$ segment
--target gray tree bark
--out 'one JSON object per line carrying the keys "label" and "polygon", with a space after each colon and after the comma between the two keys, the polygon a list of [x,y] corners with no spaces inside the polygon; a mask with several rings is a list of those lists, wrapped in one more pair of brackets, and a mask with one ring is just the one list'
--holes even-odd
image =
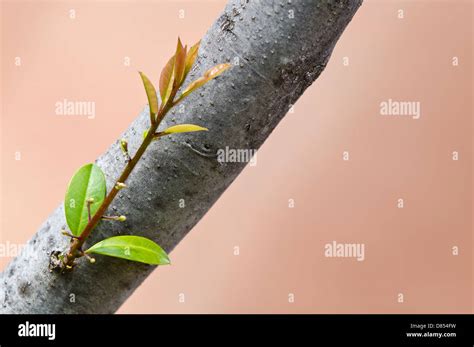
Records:
{"label": "gray tree bark", "polygon": [[[164,126],[185,123],[198,123],[210,128],[209,132],[165,137],[151,145],[127,182],[128,187],[113,203],[110,213],[119,213],[127,215],[126,223],[100,223],[88,241],[89,245],[107,237],[122,234],[137,234],[153,239],[169,253],[202,217],[242,170],[246,163],[218,163],[216,152],[228,146],[233,149],[258,149],[286,113],[289,108],[323,71],[338,39],[363,0],[230,0],[221,16],[216,20],[203,39],[196,64],[184,85],[202,75],[204,71],[218,63],[229,62],[238,64],[185,100],[183,114],[174,109],[165,119]],[[51,251],[67,249],[69,240],[59,232],[66,227],[64,210],[61,205],[48,218],[28,243],[21,254],[10,263],[0,277],[0,313],[114,313],[156,267],[114,258],[97,256],[97,262],[92,265],[82,258],[78,267],[72,272],[61,275],[47,270]],[[96,161],[106,174],[109,190],[124,167],[124,160],[117,141]],[[139,146],[143,131],[150,125],[147,108],[135,120],[120,138],[127,138],[131,154]],[[179,208],[179,199],[185,199],[185,208]]]}

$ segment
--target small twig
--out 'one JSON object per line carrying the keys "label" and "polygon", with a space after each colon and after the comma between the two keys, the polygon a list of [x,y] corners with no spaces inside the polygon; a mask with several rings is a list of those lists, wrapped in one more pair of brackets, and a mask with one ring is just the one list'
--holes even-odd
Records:
{"label": "small twig", "polygon": [[65,230],[62,230],[61,233],[66,236],[71,237],[73,239],[79,239],[79,237],[71,234],[71,233]]}
{"label": "small twig", "polygon": [[126,216],[123,215],[119,216],[107,216],[105,215],[101,217],[103,218],[101,219],[106,220],[118,221],[122,222],[126,221]]}
{"label": "small twig", "polygon": [[89,261],[89,262],[93,264],[94,262],[95,264],[95,258],[92,257],[86,253],[82,251],[82,256],[85,256]]}

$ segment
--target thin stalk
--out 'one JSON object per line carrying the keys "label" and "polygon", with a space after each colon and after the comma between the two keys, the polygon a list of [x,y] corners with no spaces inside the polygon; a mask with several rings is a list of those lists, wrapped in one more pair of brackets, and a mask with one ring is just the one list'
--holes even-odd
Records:
{"label": "thin stalk", "polygon": [[[67,267],[72,267],[75,259],[83,256],[82,246],[107,210],[119,191],[116,187],[118,183],[125,183],[147,148],[153,140],[157,129],[162,120],[173,104],[172,102],[168,102],[161,107],[156,117],[156,121],[152,124],[145,138],[135,154],[127,163],[123,171],[97,211],[91,218],[79,237],[73,239],[69,250],[65,257],[64,262]],[[174,96],[173,94],[169,100],[173,100]]]}

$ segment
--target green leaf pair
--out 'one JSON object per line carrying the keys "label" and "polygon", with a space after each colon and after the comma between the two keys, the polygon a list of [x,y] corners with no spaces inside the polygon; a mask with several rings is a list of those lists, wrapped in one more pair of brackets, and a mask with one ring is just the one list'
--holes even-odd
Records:
{"label": "green leaf pair", "polygon": [[[105,175],[97,165],[91,163],[83,166],[76,172],[70,182],[67,190],[64,204],[66,220],[71,232],[74,236],[79,237],[88,224],[90,218],[94,216],[104,201],[106,194],[106,186]],[[88,249],[85,253],[96,253],[154,265],[165,265],[170,263],[168,256],[158,244],[146,238],[137,236],[116,236],[104,240],[97,243]]]}

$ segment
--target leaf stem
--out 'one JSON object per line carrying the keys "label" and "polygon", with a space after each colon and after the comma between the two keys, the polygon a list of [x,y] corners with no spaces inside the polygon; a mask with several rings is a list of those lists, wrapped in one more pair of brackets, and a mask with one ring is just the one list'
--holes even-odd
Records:
{"label": "leaf stem", "polygon": [[167,103],[160,108],[156,117],[156,121],[152,123],[148,132],[142,143],[133,157],[127,163],[123,171],[97,211],[92,217],[80,235],[76,238],[74,238],[69,250],[65,256],[64,261],[64,265],[72,267],[76,258],[83,256],[82,246],[94,228],[102,218],[117,194],[119,190],[115,188],[118,184],[123,184],[128,178],[138,162],[153,139],[156,131],[163,118],[173,105],[172,98]]}

